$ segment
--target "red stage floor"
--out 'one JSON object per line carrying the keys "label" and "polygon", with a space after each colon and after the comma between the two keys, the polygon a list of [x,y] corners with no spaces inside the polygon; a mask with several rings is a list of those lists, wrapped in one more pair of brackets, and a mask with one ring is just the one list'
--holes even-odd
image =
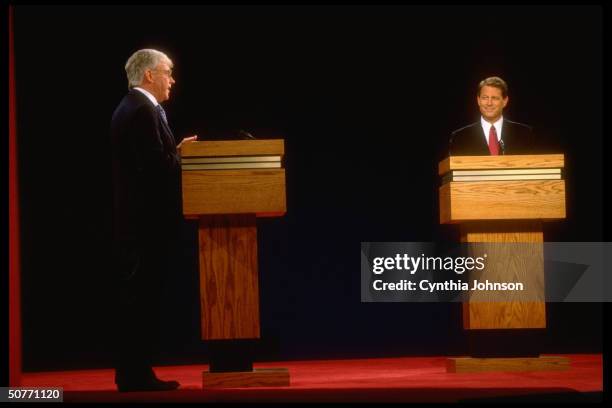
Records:
{"label": "red stage floor", "polygon": [[270,388],[247,388],[215,390],[202,390],[201,373],[209,367],[205,365],[173,366],[159,367],[154,370],[161,379],[176,379],[182,384],[180,390],[168,392],[152,392],[118,393],[113,382],[113,369],[54,372],[23,373],[22,387],[56,386],[64,388],[64,401],[103,402],[139,401],[162,402],[272,402],[276,401],[295,402],[419,402],[443,402],[490,399],[503,397],[519,401],[523,398],[541,400],[548,398],[560,401],[584,398],[595,401],[601,398],[603,370],[602,355],[573,354],[564,356],[571,360],[571,367],[568,371],[454,374],[446,373],[445,368],[446,357],[417,357],[347,360],[286,361],[254,364],[260,368],[284,367],[289,369],[291,380],[290,387]]}

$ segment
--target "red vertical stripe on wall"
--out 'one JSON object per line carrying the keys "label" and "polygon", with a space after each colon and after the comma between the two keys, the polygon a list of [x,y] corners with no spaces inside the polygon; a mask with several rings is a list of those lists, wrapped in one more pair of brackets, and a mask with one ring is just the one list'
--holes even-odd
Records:
{"label": "red vertical stripe on wall", "polygon": [[13,6],[9,6],[8,20],[9,34],[9,386],[19,386],[21,382],[21,320],[20,271],[19,218],[18,174],[17,163],[16,102],[14,48]]}

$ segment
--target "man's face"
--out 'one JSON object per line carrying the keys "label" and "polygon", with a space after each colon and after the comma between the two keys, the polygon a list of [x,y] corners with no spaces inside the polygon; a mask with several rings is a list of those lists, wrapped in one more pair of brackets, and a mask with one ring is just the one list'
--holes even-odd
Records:
{"label": "man's face", "polygon": [[502,90],[498,88],[484,85],[481,89],[480,93],[477,97],[477,102],[481,113],[485,120],[492,123],[499,119],[502,115],[503,110],[506,106],[508,102],[508,97],[502,98]]}
{"label": "man's face", "polygon": [[151,85],[152,93],[155,97],[159,103],[163,102],[169,99],[170,95],[170,88],[176,82],[172,76],[172,70],[168,61],[164,62],[160,62],[154,70],[152,70],[152,81]]}

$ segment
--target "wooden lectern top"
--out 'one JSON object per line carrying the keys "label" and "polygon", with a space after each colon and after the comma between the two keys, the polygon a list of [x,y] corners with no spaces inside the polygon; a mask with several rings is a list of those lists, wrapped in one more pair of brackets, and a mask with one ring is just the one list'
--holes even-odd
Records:
{"label": "wooden lectern top", "polygon": [[208,157],[231,156],[266,155],[284,155],[284,140],[280,139],[262,139],[260,140],[242,140],[220,141],[205,141],[188,143],[183,145],[181,149],[182,158],[193,157]]}
{"label": "wooden lectern top", "polygon": [[265,216],[283,216],[286,211],[285,173],[284,164],[284,142],[281,138],[267,140],[245,140],[192,142],[183,146],[181,150],[183,213],[186,218],[195,218],[206,215],[255,214],[260,217]]}
{"label": "wooden lectern top", "polygon": [[562,219],[566,217],[565,200],[565,182],[563,178],[564,156],[560,154],[545,155],[462,156],[450,156],[439,163],[438,170],[442,177],[442,184],[439,190],[440,206],[440,223],[453,223],[489,220],[553,220]]}
{"label": "wooden lectern top", "polygon": [[438,173],[441,176],[453,170],[496,169],[525,169],[548,168],[564,168],[564,154],[547,154],[545,155],[512,155],[490,156],[450,156],[440,162],[438,168]]}

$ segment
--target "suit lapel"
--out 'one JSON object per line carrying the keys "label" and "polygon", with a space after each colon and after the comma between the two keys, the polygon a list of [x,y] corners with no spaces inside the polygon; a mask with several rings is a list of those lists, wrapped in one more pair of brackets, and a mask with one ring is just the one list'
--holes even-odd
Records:
{"label": "suit lapel", "polygon": [[160,117],[160,121],[165,132],[169,138],[170,140],[174,140],[174,137],[172,132],[168,124]]}
{"label": "suit lapel", "polygon": [[502,124],[502,133],[501,137],[503,141],[505,154],[508,154],[509,148],[511,153],[512,152],[514,145],[513,147],[512,134],[513,129],[511,124],[509,124],[509,121],[504,118]]}
{"label": "suit lapel", "polygon": [[170,128],[162,118],[156,107],[152,105],[151,101],[143,93],[139,91],[134,89],[130,89],[129,93],[136,96],[142,100],[147,102],[152,108],[154,110],[159,122],[161,123],[161,127],[160,131],[163,135],[164,141],[162,141],[164,145],[168,144],[170,146],[170,150],[174,152],[176,145],[174,137],[172,132]]}
{"label": "suit lapel", "polygon": [[486,139],[487,135],[485,133],[480,121],[475,124],[475,128],[473,134],[475,139],[474,141],[480,150],[482,155],[486,155],[490,154],[490,153]]}

